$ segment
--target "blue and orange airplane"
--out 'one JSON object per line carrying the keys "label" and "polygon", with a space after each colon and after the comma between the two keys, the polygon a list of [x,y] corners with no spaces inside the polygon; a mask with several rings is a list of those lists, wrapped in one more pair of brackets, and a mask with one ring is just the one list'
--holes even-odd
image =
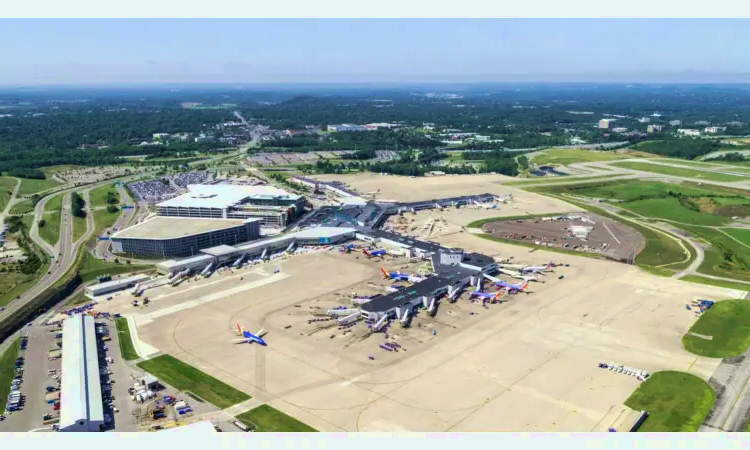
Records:
{"label": "blue and orange airplane", "polygon": [[363,254],[371,258],[377,256],[382,257],[386,254],[386,250],[384,249],[380,249],[369,251],[365,249],[362,250]]}
{"label": "blue and orange airplane", "polygon": [[267,343],[261,337],[267,333],[264,329],[255,334],[251,333],[247,331],[237,322],[236,322],[238,333],[243,337],[234,341],[236,343],[257,343],[263,346],[267,346]]}
{"label": "blue and orange airplane", "polygon": [[518,284],[518,285],[505,282],[501,280],[497,280],[493,284],[500,289],[505,289],[508,293],[512,295],[525,291],[528,287],[528,281],[525,281],[523,285]]}

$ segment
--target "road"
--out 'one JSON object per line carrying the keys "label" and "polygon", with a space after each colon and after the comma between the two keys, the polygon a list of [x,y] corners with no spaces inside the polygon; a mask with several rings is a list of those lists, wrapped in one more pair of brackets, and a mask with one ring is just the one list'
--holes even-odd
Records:
{"label": "road", "polygon": [[0,214],[0,226],[4,225],[5,218],[6,218],[11,208],[16,200],[17,194],[20,188],[21,183],[21,179],[16,179],[17,183],[13,191],[12,195],[7,204],[5,209]]}
{"label": "road", "polygon": [[[70,195],[73,191],[87,191],[108,183],[113,183],[112,179],[81,187],[76,187],[63,190],[58,195],[64,195],[61,222],[61,234],[57,245],[53,247],[39,237],[37,224],[43,213],[45,204],[51,197],[46,197],[40,200],[35,207],[34,214],[34,220],[29,234],[32,240],[40,246],[52,258],[48,272],[41,277],[35,284],[6,306],[4,310],[0,312],[0,321],[23,307],[60,279],[67,271],[74,262],[77,246],[72,242],[72,221]],[[79,240],[78,244],[85,242],[94,231],[93,227],[86,230],[86,234]]]}
{"label": "road", "polygon": [[[124,187],[118,185],[117,189],[120,195],[120,204],[135,205],[137,208],[129,209],[123,209],[121,215],[109,230],[118,229],[122,229],[132,225],[136,221],[143,220],[148,213],[147,203],[140,204],[134,201],[129,195]],[[96,258],[112,260],[116,257],[109,250],[111,242],[107,240],[97,242],[93,253]],[[105,235],[107,230],[102,230]]]}

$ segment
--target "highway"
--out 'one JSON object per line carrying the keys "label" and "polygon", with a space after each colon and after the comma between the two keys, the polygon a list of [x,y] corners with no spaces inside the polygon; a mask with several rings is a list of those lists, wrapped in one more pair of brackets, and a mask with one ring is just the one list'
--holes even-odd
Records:
{"label": "highway", "polygon": [[[148,212],[147,206],[138,205],[138,208],[127,209],[123,209],[121,215],[109,230],[126,228],[131,225],[137,220],[142,220]],[[109,250],[111,242],[108,240],[98,242],[93,252],[94,256],[99,259],[114,259],[115,257]],[[131,199],[124,187],[118,185],[117,189],[120,196],[120,203],[123,205],[136,205],[135,201]],[[106,234],[106,230],[102,230],[102,234]]]}
{"label": "highway", "polygon": [[[60,238],[57,245],[51,246],[38,235],[38,222],[41,218],[44,211],[44,206],[53,196],[46,196],[38,202],[34,210],[34,220],[29,234],[32,240],[42,248],[52,259],[47,273],[42,276],[35,284],[17,298],[8,304],[0,314],[0,320],[20,309],[60,279],[74,263],[77,246],[82,244],[90,237],[94,230],[93,225],[93,215],[89,212],[91,219],[87,220],[88,227],[87,231],[77,243],[72,243],[72,225],[71,202],[70,198],[73,191],[82,191],[87,198],[87,191],[108,183],[112,183],[113,179],[89,185],[65,189],[55,195],[63,195],[60,234]],[[88,202],[85,209],[89,209]]]}

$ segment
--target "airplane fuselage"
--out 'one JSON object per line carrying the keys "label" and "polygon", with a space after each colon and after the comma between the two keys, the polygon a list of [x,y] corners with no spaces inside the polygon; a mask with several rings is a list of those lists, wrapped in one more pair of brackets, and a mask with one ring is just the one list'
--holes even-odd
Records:
{"label": "airplane fuselage", "polygon": [[250,343],[254,342],[261,345],[266,346],[267,346],[267,344],[262,338],[251,333],[246,331],[243,331],[243,337],[246,338],[247,342]]}

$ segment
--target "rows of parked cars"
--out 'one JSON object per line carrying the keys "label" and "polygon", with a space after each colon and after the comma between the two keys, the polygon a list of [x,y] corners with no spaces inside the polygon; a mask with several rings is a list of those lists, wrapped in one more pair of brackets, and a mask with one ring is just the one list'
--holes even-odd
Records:
{"label": "rows of parked cars", "polygon": [[115,397],[112,393],[112,385],[115,381],[109,378],[111,372],[108,365],[114,362],[113,358],[107,355],[108,348],[106,344],[109,334],[108,325],[104,322],[96,322],[96,333],[99,338],[99,350],[98,354],[99,358],[100,380],[102,391],[102,399],[104,406],[104,418],[105,426],[110,425],[113,420],[112,413],[119,411],[114,404]]}
{"label": "rows of parked cars", "polygon": [[[23,382],[25,358],[19,355],[14,364],[14,377],[11,382],[11,391],[8,398],[5,410],[5,414],[0,415],[0,420],[4,420],[6,414],[22,409],[25,402],[25,396],[21,391],[21,386]],[[28,336],[22,336],[20,339],[20,350],[26,350],[28,343]]]}

